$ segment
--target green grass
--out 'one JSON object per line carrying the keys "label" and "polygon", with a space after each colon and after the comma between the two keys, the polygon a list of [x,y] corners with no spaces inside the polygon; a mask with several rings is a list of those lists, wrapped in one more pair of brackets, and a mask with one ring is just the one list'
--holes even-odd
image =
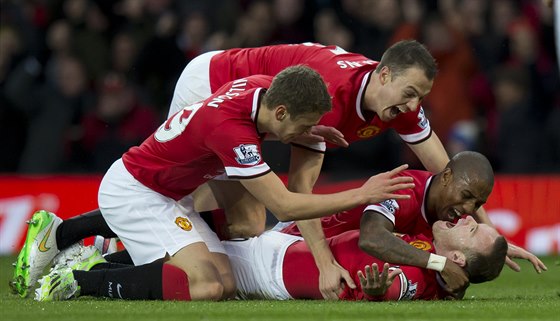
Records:
{"label": "green grass", "polygon": [[14,257],[0,257],[0,320],[5,321],[51,320],[56,321],[70,320],[89,321],[130,320],[134,321],[151,320],[309,320],[425,320],[429,321],[440,320],[540,320],[560,320],[560,262],[558,257],[547,257],[543,259],[550,270],[538,276],[526,262],[521,262],[523,272],[516,273],[506,268],[495,282],[471,286],[463,301],[447,301],[385,302],[380,303],[360,302],[290,301],[283,302],[275,301],[187,302],[123,301],[86,298],[61,302],[38,303],[30,299],[23,299],[11,294],[7,284],[12,271],[10,263],[14,261]]}

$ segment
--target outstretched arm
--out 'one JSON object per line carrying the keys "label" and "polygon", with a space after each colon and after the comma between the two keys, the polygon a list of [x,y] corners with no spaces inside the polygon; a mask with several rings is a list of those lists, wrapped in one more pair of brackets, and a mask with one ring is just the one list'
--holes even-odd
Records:
{"label": "outstretched arm", "polygon": [[361,187],[331,194],[305,194],[289,192],[278,176],[272,172],[258,177],[239,180],[242,184],[253,196],[271,210],[280,221],[299,220],[317,218],[352,208],[362,204],[375,203],[388,199],[409,199],[408,195],[395,194],[394,191],[413,188],[412,178],[407,176],[395,177],[408,167],[404,165],[369,178]]}
{"label": "outstretched arm", "polygon": [[363,214],[360,226],[360,238],[359,245],[362,250],[371,255],[381,260],[395,264],[399,264],[416,266],[422,268],[427,268],[439,271],[449,287],[450,292],[457,292],[462,290],[468,286],[468,277],[461,267],[451,261],[444,258],[416,248],[405,242],[401,239],[392,234],[394,224],[381,214],[374,211],[367,211]]}

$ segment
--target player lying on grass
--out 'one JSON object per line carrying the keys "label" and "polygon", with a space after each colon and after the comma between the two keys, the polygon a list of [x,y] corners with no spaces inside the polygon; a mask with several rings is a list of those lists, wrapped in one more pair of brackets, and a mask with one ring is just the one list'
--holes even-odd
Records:
{"label": "player lying on grass", "polygon": [[[319,289],[319,274],[308,246],[300,237],[268,230],[260,236],[242,241],[223,241],[231,262],[237,285],[237,296],[242,299],[323,299]],[[440,274],[432,270],[413,266],[389,264],[383,260],[367,254],[359,248],[360,231],[351,230],[327,239],[330,248],[337,261],[353,276],[356,283],[360,285],[355,289],[345,286],[340,296],[341,300],[428,300],[454,297],[447,291]],[[507,250],[507,242],[496,230],[485,224],[477,224],[472,217],[468,216],[455,224],[439,220],[432,225],[433,238],[422,235],[396,235],[399,239],[429,254],[434,253],[454,262],[464,269],[472,283],[479,283],[492,280],[498,276],[504,264]],[[379,274],[378,268],[384,269]]]}
{"label": "player lying on grass", "polygon": [[[494,180],[493,170],[488,160],[482,154],[474,152],[461,152],[454,156],[443,171],[435,175],[425,171],[408,170],[401,173],[414,178],[415,189],[396,192],[411,197],[405,200],[390,199],[377,204],[358,207],[352,210],[321,219],[323,229],[327,238],[349,230],[360,229],[360,248],[371,255],[388,262],[438,270],[444,276],[449,273],[466,277],[462,270],[452,261],[429,254],[401,241],[393,232],[412,235],[421,234],[431,237],[431,225],[438,220],[453,222],[463,215],[473,215],[486,201],[492,191]],[[537,257],[527,252],[523,258],[528,259],[539,273],[547,268]],[[293,223],[278,229],[285,233],[299,235],[298,227]]]}
{"label": "player lying on grass", "polygon": [[[246,240],[222,241],[229,256],[237,286],[237,299],[323,299],[319,286],[319,273],[310,249],[301,237],[267,230],[262,235]],[[327,239],[329,247],[337,261],[352,275],[358,287],[353,289],[346,285],[338,298],[345,300],[428,300],[463,297],[448,293],[440,274],[433,270],[411,266],[389,264],[362,251],[359,246],[360,231],[351,230]],[[400,240],[430,254],[437,254],[459,265],[467,274],[471,283],[479,283],[496,279],[503,267],[507,250],[507,242],[495,229],[485,224],[478,224],[472,217],[468,216],[455,224],[443,221],[436,221],[432,226],[433,238],[422,235],[396,235]],[[126,266],[107,262],[91,247],[76,246],[57,259],[57,264],[51,272],[40,280],[41,286],[36,292],[36,300],[43,301],[58,300],[86,295],[116,298],[155,299],[163,292],[161,299],[165,299],[166,287],[146,289],[149,285],[137,284],[138,293],[153,293],[147,297],[127,296],[117,283],[111,292],[99,290],[107,282],[88,282],[86,278],[73,278],[77,274],[99,273],[108,268],[120,268]],[[72,289],[72,296],[63,295],[68,289]],[[383,271],[379,274],[378,267],[383,267]],[[79,270],[90,269],[89,272]]]}
{"label": "player lying on grass", "polygon": [[[372,177],[359,188],[327,195],[306,194],[290,192],[261,156],[261,142],[269,132],[286,144],[310,129],[331,107],[331,100],[324,82],[318,73],[304,65],[287,68],[274,77],[266,76],[251,76],[228,83],[205,101],[186,107],[169,119],[138,147],[133,147],[114,163],[104,176],[99,189],[98,201],[103,217],[110,229],[125,244],[135,266],[94,272],[83,276],[92,282],[118,285],[119,293],[142,297],[136,290],[136,286],[162,288],[162,283],[173,288],[165,294],[179,299],[208,300],[226,299],[235,293],[235,284],[228,259],[222,244],[195,210],[191,194],[201,185],[217,176],[225,174],[231,179],[236,179],[257,199],[264,204],[282,221],[315,218],[362,204],[403,197],[392,193],[402,188],[412,188],[411,177],[392,178],[407,166]],[[61,220],[48,213],[42,212],[33,216],[33,221],[17,261],[12,286],[24,298],[41,272],[45,262],[50,262],[58,250],[57,241]],[[105,287],[104,292],[115,293],[111,287]],[[166,262],[156,261],[166,256]]]}

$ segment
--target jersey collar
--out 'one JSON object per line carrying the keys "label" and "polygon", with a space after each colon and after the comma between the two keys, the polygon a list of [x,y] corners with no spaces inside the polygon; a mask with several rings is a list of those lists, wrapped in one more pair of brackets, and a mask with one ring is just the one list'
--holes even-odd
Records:
{"label": "jersey collar", "polygon": [[369,81],[372,71],[370,71],[363,76],[359,91],[358,92],[356,99],[356,103],[355,107],[357,116],[363,121],[365,122],[366,120],[362,110],[362,102],[364,98],[365,89]]}

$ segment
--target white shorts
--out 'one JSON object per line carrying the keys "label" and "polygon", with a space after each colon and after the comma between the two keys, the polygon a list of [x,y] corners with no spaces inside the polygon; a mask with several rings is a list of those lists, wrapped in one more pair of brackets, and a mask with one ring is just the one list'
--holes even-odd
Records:
{"label": "white shorts", "polygon": [[149,263],[166,256],[166,254],[173,255],[186,246],[199,242],[205,242],[210,252],[225,253],[225,249],[216,235],[194,209],[192,197],[188,196],[178,201],[172,199],[155,192],[138,181],[127,171],[121,159],[115,162],[104,176],[99,188],[98,201],[101,212],[108,225],[117,235],[128,251],[135,265],[140,265]]}
{"label": "white shorts", "polygon": [[222,241],[229,257],[236,281],[237,285],[237,297],[240,299],[256,299],[287,300],[292,298],[286,289],[283,280],[283,260],[288,247],[295,242],[304,240],[303,238],[273,231],[266,231],[257,237],[239,241],[232,240]]}
{"label": "white shorts", "polygon": [[169,110],[168,117],[174,114],[185,107],[203,100],[211,96],[210,80],[209,76],[210,70],[210,62],[213,56],[224,51],[222,50],[218,51],[213,51],[202,54],[196,57],[188,63],[177,82]]}

